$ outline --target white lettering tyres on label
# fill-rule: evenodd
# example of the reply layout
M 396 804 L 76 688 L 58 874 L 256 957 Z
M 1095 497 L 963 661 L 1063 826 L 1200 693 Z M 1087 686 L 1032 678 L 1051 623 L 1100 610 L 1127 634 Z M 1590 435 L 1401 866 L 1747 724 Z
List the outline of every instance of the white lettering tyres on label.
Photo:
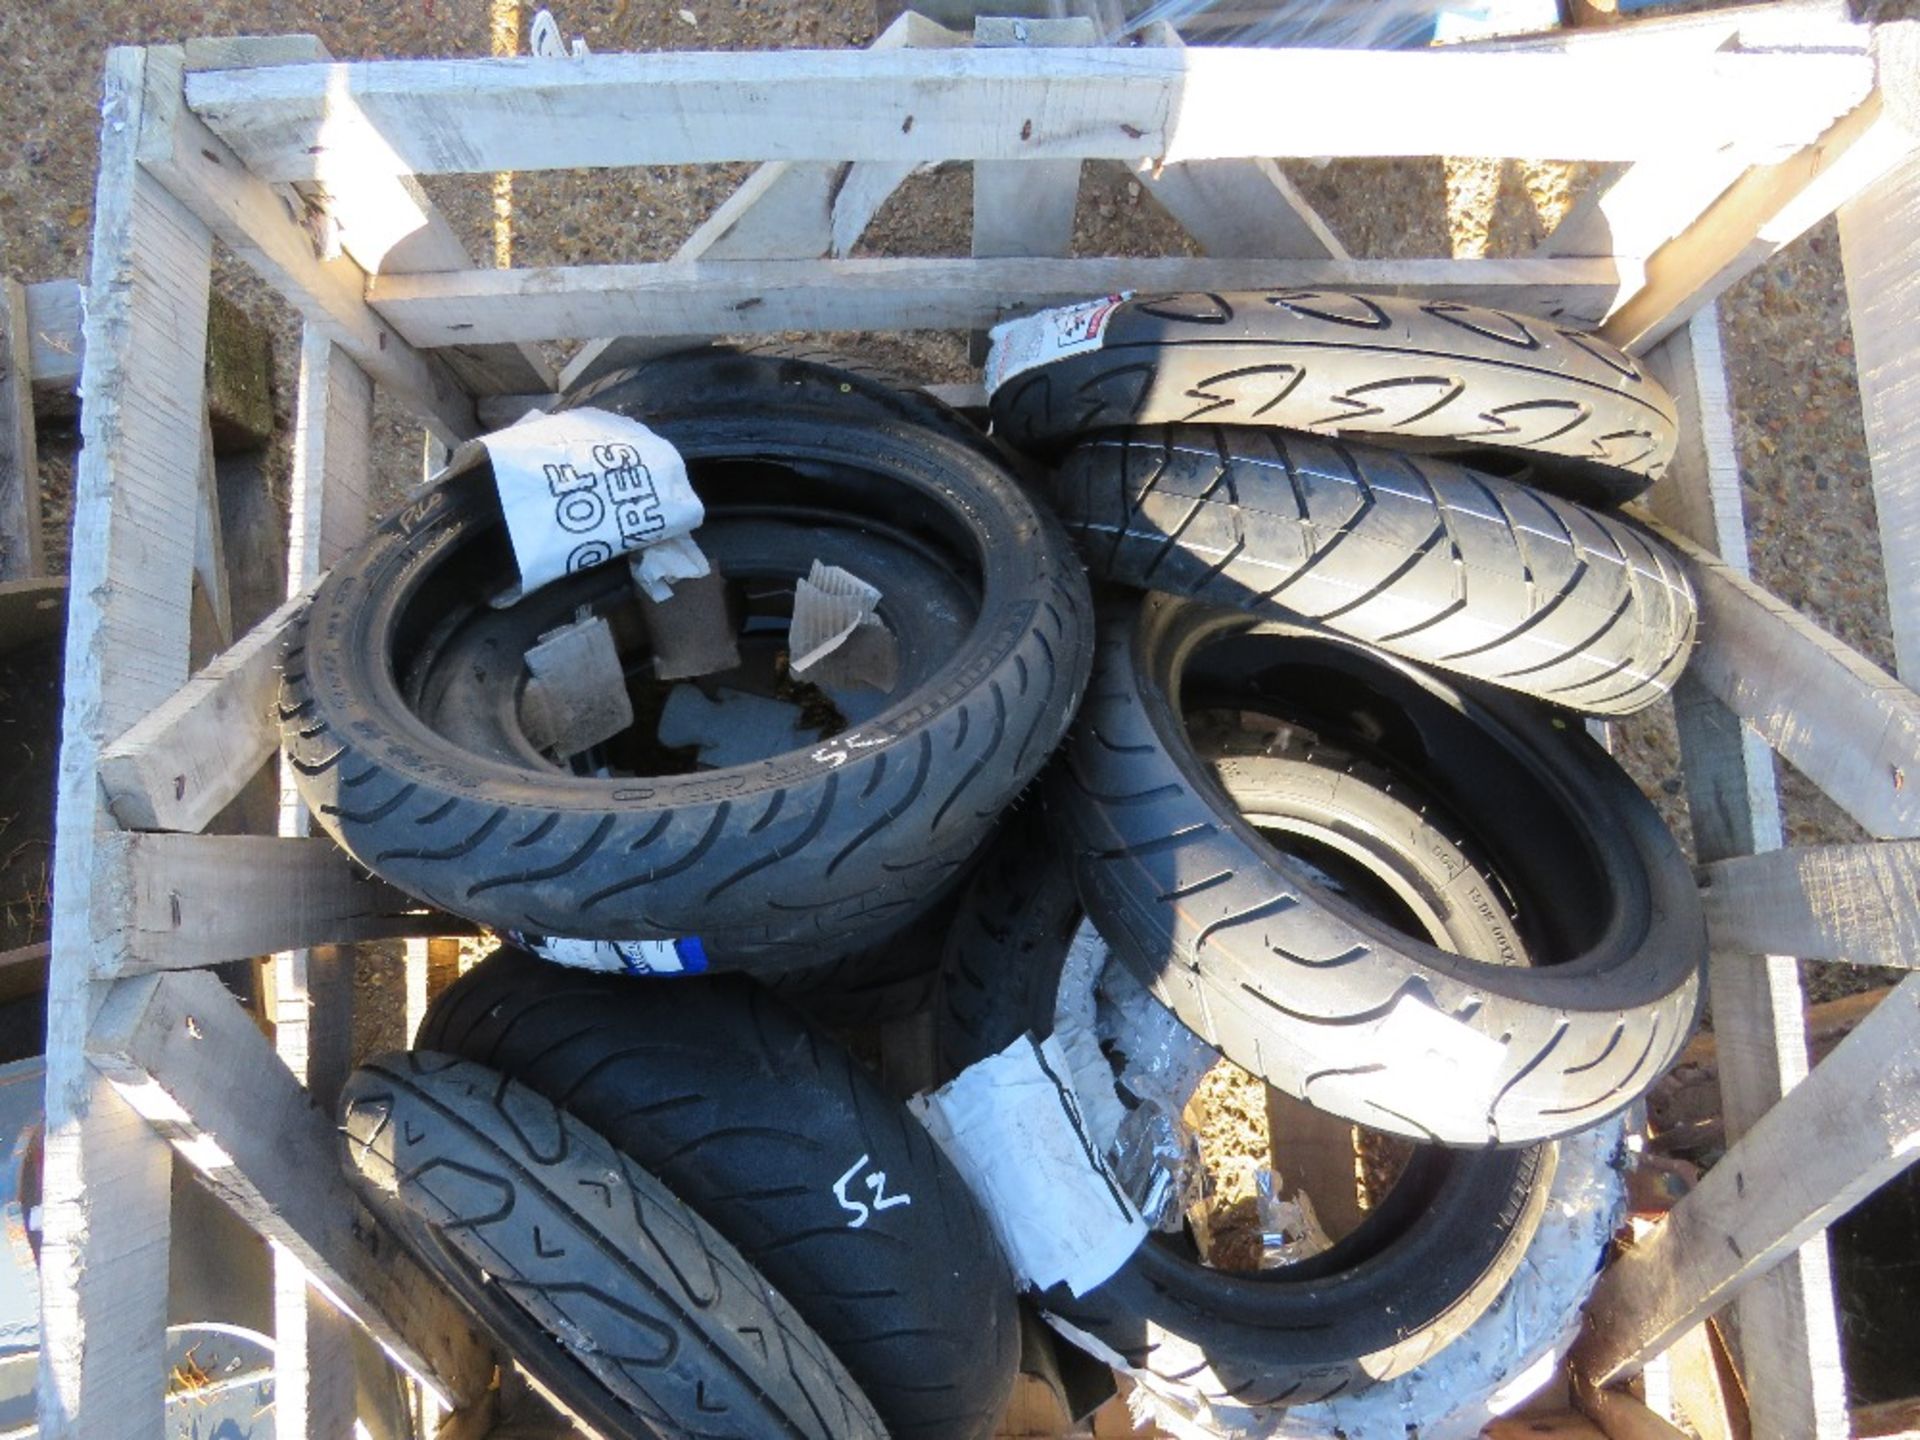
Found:
M 850 1199 L 847 1192 L 848 1186 L 870 1163 L 870 1155 L 864 1154 L 834 1183 L 833 1192 L 840 1206 L 854 1216 L 847 1224 L 847 1228 L 861 1228 L 871 1217 L 872 1213 L 911 1204 L 911 1196 L 904 1193 L 889 1195 L 885 1193 L 886 1173 L 877 1170 L 865 1176 L 863 1185 L 871 1194 L 871 1206 L 856 1199 Z

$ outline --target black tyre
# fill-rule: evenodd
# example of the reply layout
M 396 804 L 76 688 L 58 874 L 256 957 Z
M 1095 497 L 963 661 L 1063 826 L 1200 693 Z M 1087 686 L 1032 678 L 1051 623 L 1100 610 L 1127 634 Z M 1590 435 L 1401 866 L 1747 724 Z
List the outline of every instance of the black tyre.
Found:
M 1691 869 L 1649 803 L 1575 722 L 1498 694 L 1460 688 L 1347 641 L 1156 596 L 1107 617 L 1091 696 L 1056 793 L 1075 847 L 1078 894 L 1117 954 L 1185 1023 L 1239 1064 L 1290 1094 L 1364 1125 L 1456 1145 L 1517 1144 L 1578 1131 L 1631 1103 L 1672 1062 L 1692 1027 L 1707 944 Z M 1463 828 L 1508 897 L 1529 963 L 1487 963 L 1413 941 L 1316 882 L 1316 873 L 1276 850 L 1227 798 L 1187 736 L 1186 716 L 1221 705 L 1260 712 L 1392 774 Z
M 603 775 L 574 773 L 529 742 L 517 716 L 526 643 L 585 604 L 603 610 L 619 632 L 632 593 L 617 563 L 547 586 L 505 611 L 486 602 L 514 567 L 486 467 L 444 480 L 394 514 L 328 576 L 290 640 L 282 689 L 282 733 L 303 794 L 320 825 L 365 866 L 426 901 L 505 931 L 612 939 L 700 938 L 714 968 L 816 963 L 897 927 L 933 900 L 1052 751 L 1069 722 L 1091 660 L 1086 580 L 1057 524 L 979 452 L 861 407 L 755 410 L 728 391 L 729 409 L 643 416 L 682 452 L 708 508 L 699 543 L 730 578 L 742 623 L 743 670 L 712 679 L 773 693 L 793 582 L 816 557 L 882 578 L 881 617 L 900 639 L 901 677 L 893 690 L 850 696 L 799 750 L 714 770 L 659 747 L 646 727 L 662 701 L 646 687 L 644 640 L 626 660 L 639 723 L 620 738 Z
M 1189 1239 L 1152 1235 L 1118 1273 L 1080 1298 L 1058 1288 L 1042 1297 L 1042 1307 L 1080 1343 L 1147 1378 L 1172 1381 L 1234 1404 L 1293 1404 L 1355 1392 L 1419 1365 L 1473 1323 L 1513 1275 L 1542 1213 L 1554 1170 L 1553 1146 L 1468 1151 L 1429 1146 L 1416 1148 L 1399 1180 L 1360 1226 L 1307 1260 L 1258 1273 L 1228 1273 L 1202 1265 Z M 947 1062 L 960 1065 L 1000 1050 L 1023 1032 L 1050 1033 L 1067 950 L 1080 916 L 1060 835 L 1031 810 L 1004 830 L 970 888 L 964 910 L 978 921 L 957 931 L 949 947 L 938 1033 Z M 1446 922 L 1465 944 L 1483 944 L 1480 919 L 1470 911 L 1456 911 Z M 1408 851 L 1397 868 L 1435 874 L 1444 862 Z
M 587 406 L 639 414 L 664 414 L 695 407 L 709 409 L 733 396 L 753 406 L 859 407 L 876 416 L 927 428 L 1002 465 L 1020 466 L 1020 454 L 992 438 L 956 410 L 885 367 L 838 350 L 771 339 L 690 347 L 602 377 L 563 398 L 565 408 Z
M 940 982 L 942 935 L 956 914 L 952 896 L 896 936 L 832 962 L 755 976 L 756 980 L 816 1023 L 837 1030 L 869 1027 L 922 1012 L 933 1004 Z
M 1672 398 L 1631 358 L 1594 336 L 1544 320 L 1448 301 L 1299 291 L 1158 295 L 1124 301 L 1107 320 L 1098 346 L 1015 374 L 990 396 L 995 431 L 1020 448 L 1048 454 L 1093 431 L 1157 423 L 1249 424 L 1328 434 L 1376 434 L 1465 449 L 1490 449 L 1556 458 L 1529 471 L 1530 480 L 1587 503 L 1611 506 L 1632 498 L 1662 473 L 1675 448 L 1677 421 Z
M 1690 656 L 1696 617 L 1694 596 L 1677 558 L 1631 524 L 1443 460 L 1271 430 L 1185 426 L 1110 433 L 1082 443 L 1066 456 L 1051 485 L 1057 509 L 1097 577 L 1280 618 L 1303 617 L 1408 658 L 1591 713 L 1625 714 L 1655 702 L 1670 690 Z
M 838 1360 L 778 1293 L 731 1246 L 647 1172 L 571 1116 L 496 1072 L 445 1056 L 410 1052 L 377 1058 L 350 1076 L 342 1100 L 349 1171 L 366 1199 L 518 1362 L 585 1422 L 607 1436 L 885 1438 L 883 1425 Z
M 665 982 L 559 972 L 522 952 L 503 949 L 469 972 L 435 1002 L 422 1027 L 420 1044 L 483 1062 L 559 1103 L 664 1182 L 757 1266 L 842 1359 L 894 1436 L 932 1440 L 978 1440 L 990 1433 L 1012 1387 L 1018 1348 L 1014 1287 L 987 1222 L 961 1179 L 921 1127 L 843 1050 L 753 983 L 735 977 Z

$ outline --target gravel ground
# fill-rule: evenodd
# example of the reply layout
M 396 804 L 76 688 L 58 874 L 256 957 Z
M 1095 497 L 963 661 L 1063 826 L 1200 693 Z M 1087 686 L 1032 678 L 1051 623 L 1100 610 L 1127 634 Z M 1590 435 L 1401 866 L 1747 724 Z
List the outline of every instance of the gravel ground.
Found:
M 1892 660 L 1837 236 L 1829 221 L 1731 292 L 1721 306 L 1756 572 L 1765 585 L 1883 665 Z M 0 266 L 22 282 L 86 274 L 101 55 L 110 44 L 173 41 L 194 34 L 316 32 L 338 57 L 474 55 L 510 51 L 531 10 L 508 0 L 192 0 L 111 0 L 57 10 L 19 0 L 0 0 L 0 46 L 12 59 L 0 103 L 0 126 L 16 140 L 0 157 Z M 1431 159 L 1288 165 L 1289 172 L 1356 256 L 1525 254 L 1584 189 L 1605 177 L 1591 166 Z M 664 259 L 746 173 L 739 166 L 429 179 L 429 189 L 482 262 L 528 265 Z M 874 33 L 872 0 L 818 0 L 782 5 L 661 0 L 572 0 L 558 7 L 567 34 L 583 34 L 593 50 L 842 46 L 864 43 Z M 864 254 L 966 254 L 971 209 L 965 169 L 951 166 L 913 177 L 883 210 L 861 248 Z M 1117 166 L 1087 167 L 1074 237 L 1077 254 L 1191 253 L 1184 235 Z M 1615 729 L 1616 753 L 1688 841 L 1671 713 L 1664 707 Z M 223 255 L 216 282 L 272 329 L 277 345 L 276 407 L 290 420 L 298 324 L 266 288 Z M 840 341 L 933 380 L 968 376 L 964 339 L 953 335 Z M 412 421 L 383 401 L 378 407 L 378 493 L 395 500 L 420 473 L 420 435 Z M 1861 838 L 1855 827 L 1797 774 L 1781 769 L 1789 838 L 1798 843 Z M 387 961 L 361 967 L 363 1048 L 400 1042 L 398 967 Z M 74 437 L 53 429 L 43 434 L 41 459 L 54 552 L 64 560 Z M 1878 977 L 1842 967 L 1807 966 L 1816 999 L 1879 983 Z M 1256 1128 L 1251 1097 L 1223 1108 L 1222 1124 Z M 272 458 L 270 483 L 284 496 L 288 457 L 283 446 Z

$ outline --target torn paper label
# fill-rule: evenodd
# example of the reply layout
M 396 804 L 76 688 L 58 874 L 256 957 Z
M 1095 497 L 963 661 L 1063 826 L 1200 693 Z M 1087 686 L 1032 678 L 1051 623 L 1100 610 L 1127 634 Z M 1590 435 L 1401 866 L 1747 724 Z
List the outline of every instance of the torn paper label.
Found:
M 898 676 L 898 643 L 876 611 L 882 592 L 845 569 L 813 560 L 809 575 L 797 582 L 788 639 L 792 673 L 828 689 L 863 684 L 882 691 L 892 690 Z
M 553 751 L 562 758 L 577 755 L 632 726 L 634 716 L 623 667 L 608 620 L 596 615 L 547 633 L 525 654 L 529 677 L 521 703 L 522 723 L 529 740 L 539 749 Z
M 507 937 L 547 961 L 572 968 L 640 976 L 695 974 L 707 970 L 708 962 L 702 942 L 696 937 L 661 940 L 612 941 L 549 937 L 545 938 L 511 934 Z
M 704 509 L 689 481 L 683 459 L 672 445 L 636 420 L 597 409 L 582 408 L 529 416 L 516 424 L 478 439 L 490 459 L 520 578 L 519 589 L 495 603 L 510 603 L 550 582 L 628 553 L 686 536 L 704 521 Z M 464 468 L 458 455 L 453 469 Z
M 943 1088 L 909 1103 L 979 1199 L 1017 1276 L 1041 1290 L 1063 1283 L 1077 1297 L 1100 1285 L 1124 1264 L 1145 1238 L 1146 1226 L 1090 1138 L 1061 1047 L 1055 1038 L 1037 1042 L 1030 1034 L 968 1068 Z
M 645 546 L 629 562 L 634 582 L 648 598 L 657 603 L 665 603 L 673 598 L 673 586 L 676 582 L 706 578 L 712 573 L 708 559 L 691 537 L 687 535 Z
M 1078 304 L 1045 310 L 999 324 L 990 330 L 990 345 L 984 373 L 984 386 L 989 395 L 1018 375 L 1043 364 L 1100 348 L 1111 314 L 1134 293 L 1129 291 Z

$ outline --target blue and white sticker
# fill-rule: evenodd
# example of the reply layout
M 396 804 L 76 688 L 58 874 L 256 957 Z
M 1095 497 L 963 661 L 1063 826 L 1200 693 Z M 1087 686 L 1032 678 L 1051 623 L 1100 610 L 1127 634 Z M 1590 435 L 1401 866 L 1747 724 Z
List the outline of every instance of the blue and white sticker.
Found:
M 698 936 L 673 939 L 617 941 L 512 935 L 512 939 L 545 960 L 571 968 L 643 976 L 683 975 L 704 972 L 708 967 L 708 957 Z

